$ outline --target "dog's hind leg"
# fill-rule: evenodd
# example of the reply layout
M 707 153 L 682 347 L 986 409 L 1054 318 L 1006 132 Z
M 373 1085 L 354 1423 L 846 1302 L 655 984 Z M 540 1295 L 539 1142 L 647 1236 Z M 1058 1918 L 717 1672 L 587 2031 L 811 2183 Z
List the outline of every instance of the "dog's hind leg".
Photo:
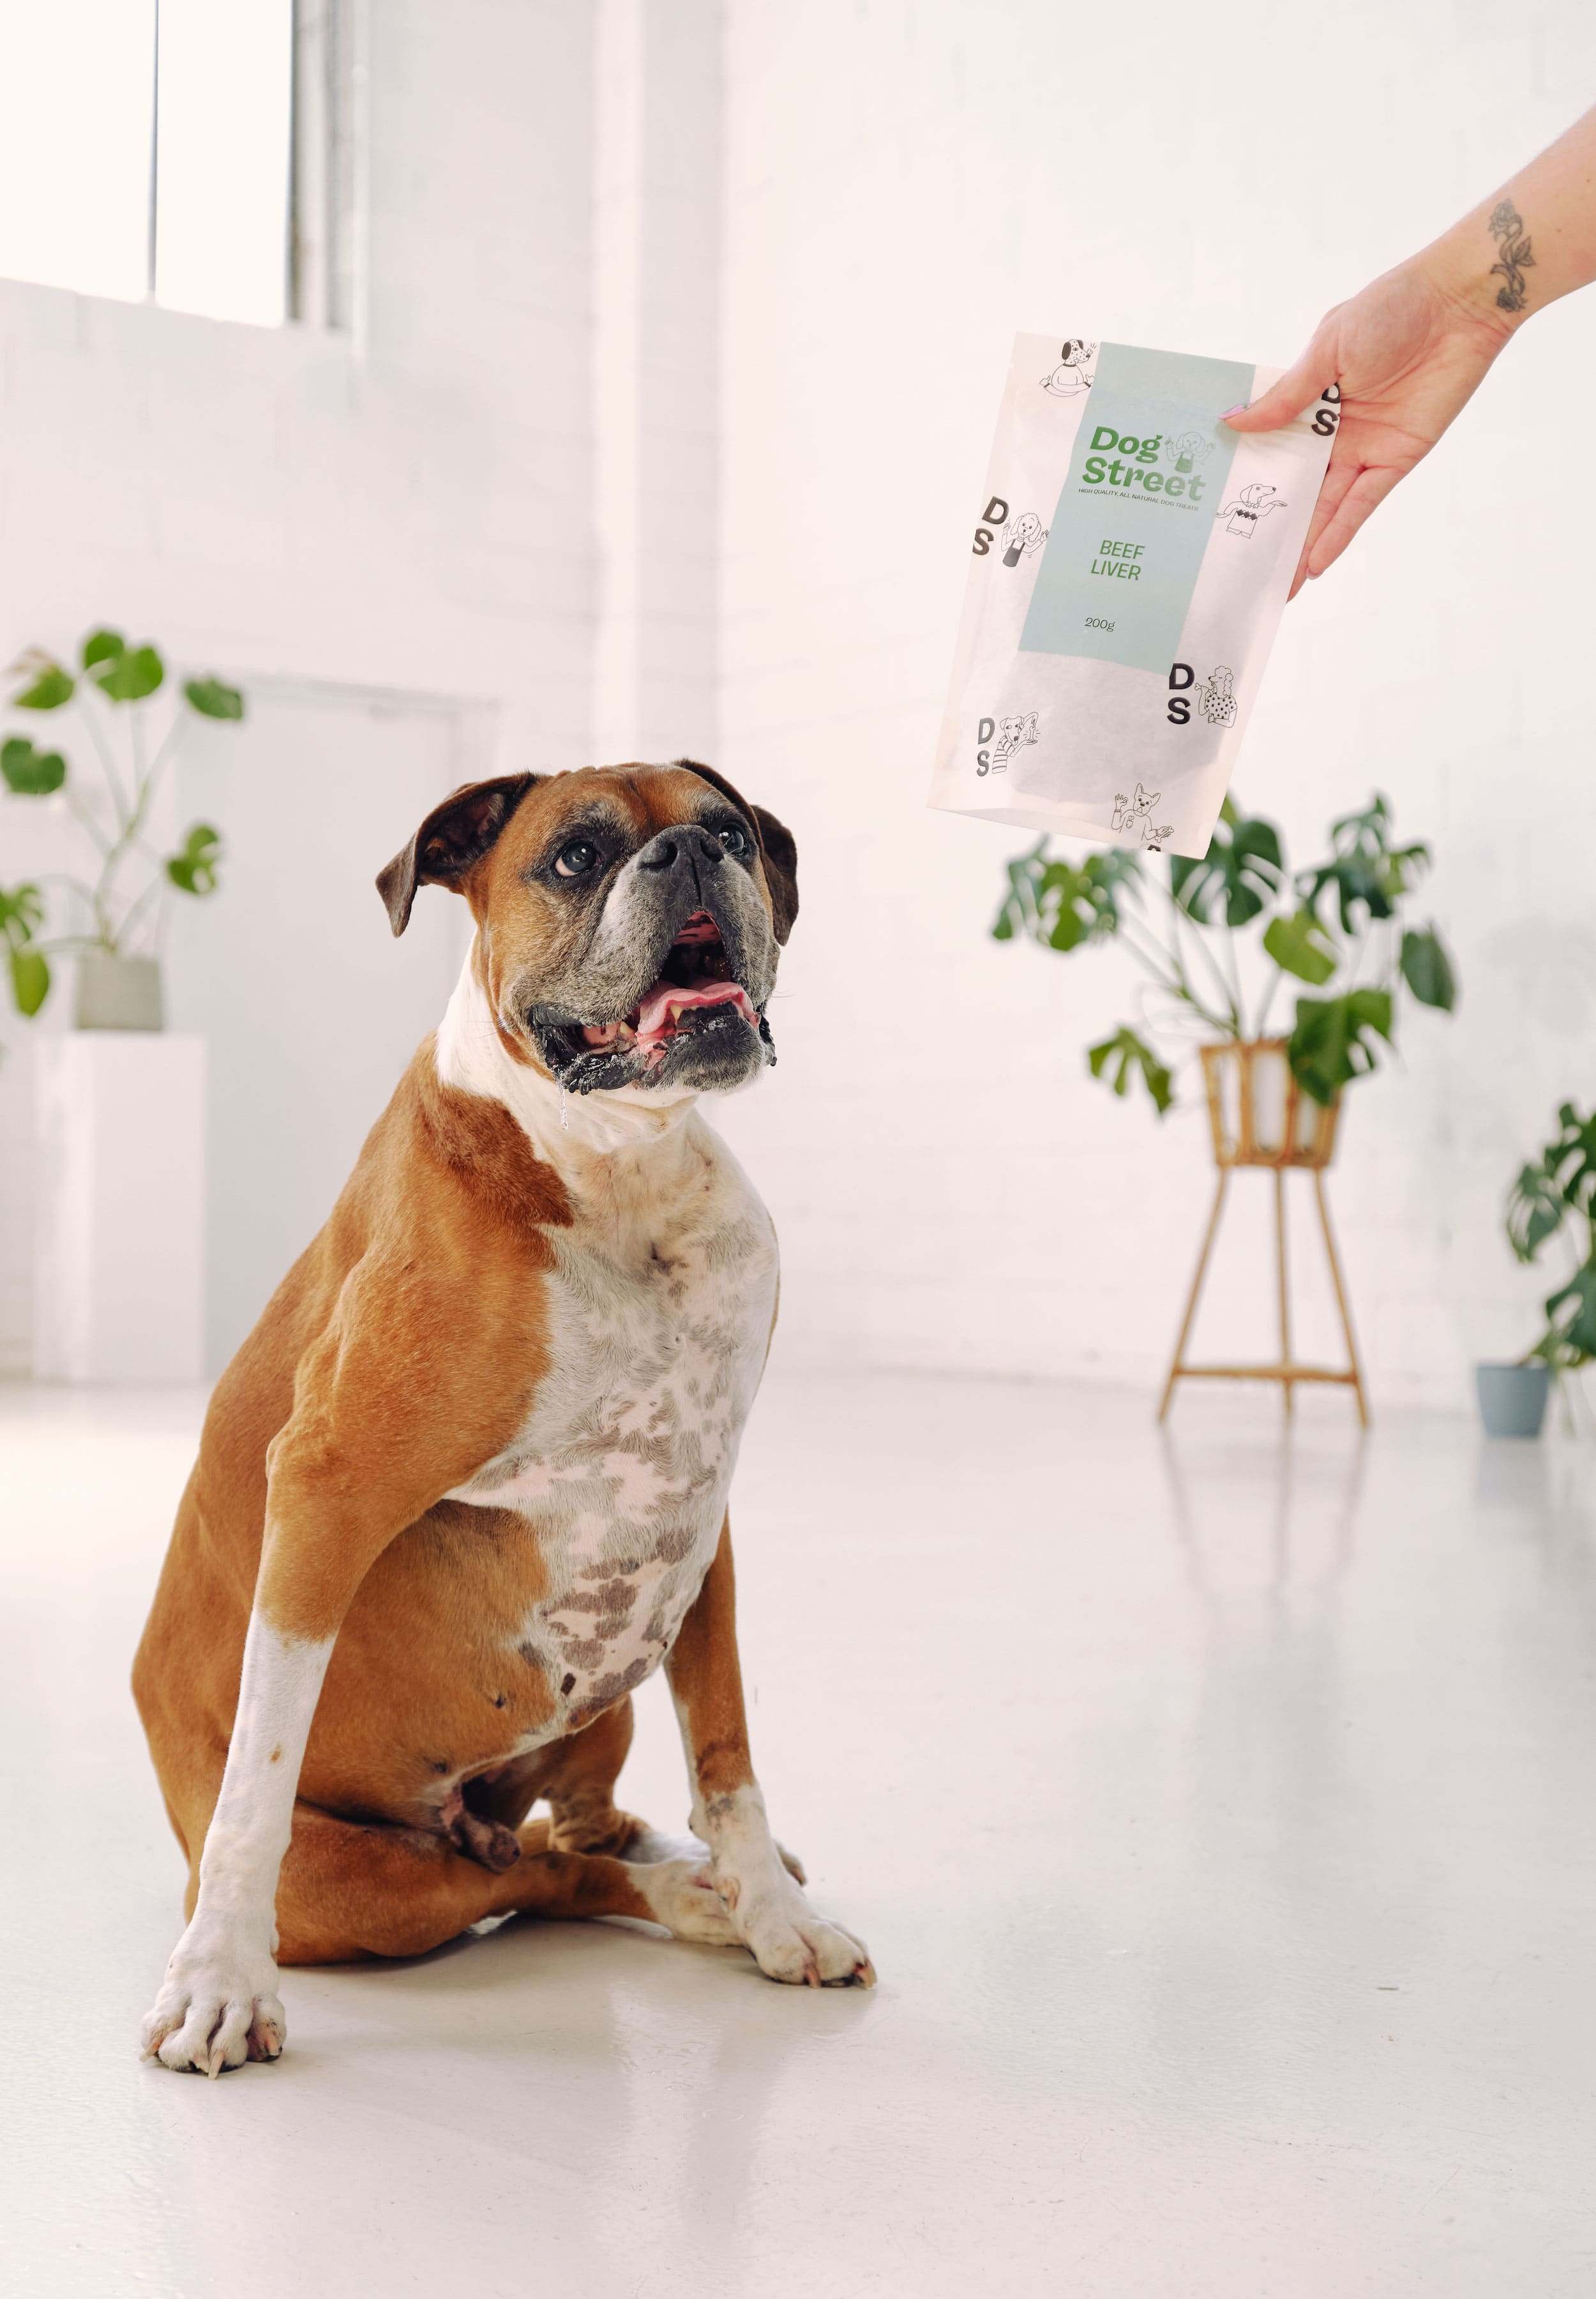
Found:
M 634 1729 L 631 1700 L 628 1696 L 587 1726 L 555 1745 L 549 1752 L 551 1762 L 538 1792 L 549 1801 L 552 1817 L 551 1844 L 559 1850 L 620 1854 L 651 1833 L 645 1822 L 615 1806 L 612 1791 L 630 1747 Z
M 277 1901 L 279 1964 L 317 1964 L 418 1955 L 440 1946 L 489 1915 L 519 1913 L 566 1920 L 621 1914 L 663 1925 L 679 1938 L 728 1945 L 737 1938 L 705 1866 L 679 1858 L 642 1866 L 602 1855 L 561 1850 L 551 1845 L 551 1822 L 532 1821 L 520 1830 L 520 1857 L 499 1873 L 459 1852 L 447 1838 L 405 1828 L 354 1823 L 302 1803 L 295 1808 L 291 1841 L 280 1872 Z

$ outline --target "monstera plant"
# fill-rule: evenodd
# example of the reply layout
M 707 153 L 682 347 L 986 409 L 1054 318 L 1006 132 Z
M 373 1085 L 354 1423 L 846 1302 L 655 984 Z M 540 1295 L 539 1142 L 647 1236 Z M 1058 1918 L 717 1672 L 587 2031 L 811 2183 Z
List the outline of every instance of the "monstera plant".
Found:
M 1596 1111 L 1583 1117 L 1574 1104 L 1566 1103 L 1559 1109 L 1559 1130 L 1536 1161 L 1524 1166 L 1509 1193 L 1506 1224 L 1509 1241 L 1520 1262 L 1534 1263 L 1542 1246 L 1562 1232 L 1571 1245 L 1573 1266 L 1567 1282 L 1545 1299 L 1546 1331 L 1525 1355 L 1525 1362 L 1539 1360 L 1553 1374 L 1577 1369 L 1596 1357 Z
M 1008 884 L 992 934 L 1001 942 L 1025 935 L 1061 954 L 1114 942 L 1132 959 L 1143 977 L 1140 1013 L 1088 1050 L 1090 1072 L 1124 1097 L 1139 1077 L 1161 1116 L 1176 1100 L 1174 1067 L 1184 1042 L 1263 1040 L 1282 987 L 1296 991 L 1285 1055 L 1302 1091 L 1325 1107 L 1351 1082 L 1375 1070 L 1393 1037 L 1397 1002 L 1404 988 L 1420 1004 L 1450 1011 L 1457 997 L 1454 970 L 1435 927 L 1409 923 L 1409 901 L 1431 863 L 1428 845 L 1394 843 L 1388 802 L 1376 793 L 1367 807 L 1332 823 L 1329 855 L 1306 870 L 1291 871 L 1277 826 L 1227 801 L 1202 859 L 1171 858 L 1167 880 L 1139 851 L 1110 848 L 1076 862 L 1050 853 L 1047 837 L 1008 865 Z M 1249 999 L 1238 943 L 1244 931 L 1256 928 L 1256 948 L 1248 954 Z
M 12 710 L 33 716 L 70 712 L 71 731 L 86 739 L 96 770 L 86 778 L 71 764 L 61 735 L 43 743 L 19 731 L 0 743 L 0 774 L 12 796 L 31 801 L 62 796 L 92 858 L 88 875 L 49 873 L 0 889 L 0 933 L 6 945 L 12 999 L 23 1016 L 36 1015 L 51 992 L 51 958 L 71 953 L 87 964 L 141 959 L 150 971 L 162 893 L 169 885 L 196 898 L 214 891 L 221 847 L 214 826 L 196 821 L 172 853 L 161 855 L 146 835 L 152 802 L 192 712 L 217 721 L 241 721 L 245 705 L 239 691 L 212 676 L 188 679 L 175 709 L 162 693 L 167 676 L 162 656 L 153 644 L 130 645 L 116 631 L 101 627 L 83 640 L 76 671 L 39 648 L 30 649 L 12 668 L 22 683 L 9 699 Z M 46 931 L 52 894 L 58 895 L 68 915 L 55 932 Z

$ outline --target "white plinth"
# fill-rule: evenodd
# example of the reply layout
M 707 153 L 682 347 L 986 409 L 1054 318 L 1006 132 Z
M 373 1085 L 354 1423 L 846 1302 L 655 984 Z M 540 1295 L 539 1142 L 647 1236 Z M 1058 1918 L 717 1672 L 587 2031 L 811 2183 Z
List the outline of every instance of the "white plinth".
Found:
M 34 1365 L 36 1378 L 87 1383 L 195 1384 L 204 1368 L 204 1041 L 197 1036 L 84 1031 L 37 1041 L 37 1224 L 35 1241 Z

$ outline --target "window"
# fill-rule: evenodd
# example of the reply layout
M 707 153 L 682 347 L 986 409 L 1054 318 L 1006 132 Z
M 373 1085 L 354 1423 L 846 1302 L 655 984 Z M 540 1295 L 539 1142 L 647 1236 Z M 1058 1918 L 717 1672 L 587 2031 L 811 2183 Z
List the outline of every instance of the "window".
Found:
M 263 325 L 281 324 L 287 309 L 294 66 L 294 0 L 0 0 L 0 275 Z

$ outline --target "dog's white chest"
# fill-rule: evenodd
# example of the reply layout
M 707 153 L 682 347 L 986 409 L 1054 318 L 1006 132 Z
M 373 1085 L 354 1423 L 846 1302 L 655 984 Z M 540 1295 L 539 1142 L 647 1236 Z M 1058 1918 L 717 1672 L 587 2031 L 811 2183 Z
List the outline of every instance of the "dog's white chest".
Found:
M 527 1422 L 511 1444 L 450 1498 L 518 1510 L 536 1524 L 548 1583 L 518 1632 L 520 1656 L 542 1664 L 560 1706 L 544 1738 L 571 1729 L 646 1678 L 669 1648 L 715 1552 L 743 1427 L 759 1382 L 774 1315 L 777 1256 L 768 1216 L 734 1161 L 705 1127 L 696 1126 L 680 1184 L 661 1196 L 644 1190 L 594 1219 L 548 1233 L 557 1260 L 548 1285 L 550 1364 Z

